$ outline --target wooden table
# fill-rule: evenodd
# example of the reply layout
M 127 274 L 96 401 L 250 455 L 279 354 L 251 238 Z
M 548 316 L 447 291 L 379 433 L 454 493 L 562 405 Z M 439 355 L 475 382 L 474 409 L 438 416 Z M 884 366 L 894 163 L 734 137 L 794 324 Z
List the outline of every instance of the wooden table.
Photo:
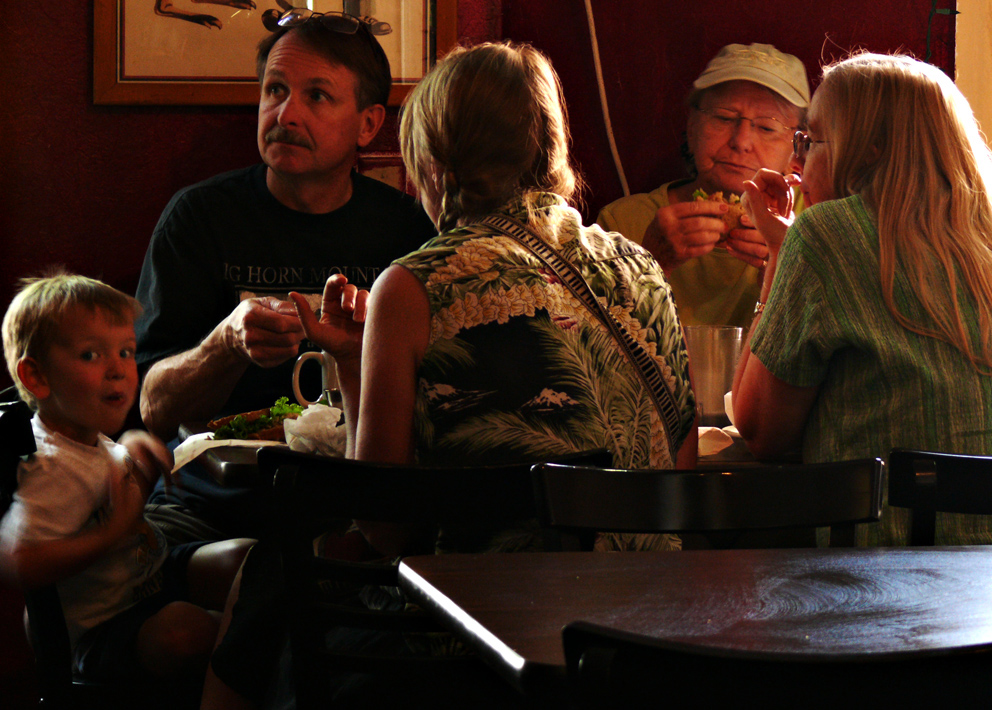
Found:
M 841 657 L 845 654 L 928 653 L 943 654 L 992 644 L 992 547 L 964 548 L 914 548 L 702 551 L 675 553 L 552 553 L 426 556 L 406 558 L 399 567 L 400 585 L 410 598 L 435 615 L 503 677 L 526 695 L 551 697 L 562 692 L 566 673 L 560 630 L 576 619 L 655 637 L 729 648 L 746 648 L 776 654 L 800 654 L 812 660 Z

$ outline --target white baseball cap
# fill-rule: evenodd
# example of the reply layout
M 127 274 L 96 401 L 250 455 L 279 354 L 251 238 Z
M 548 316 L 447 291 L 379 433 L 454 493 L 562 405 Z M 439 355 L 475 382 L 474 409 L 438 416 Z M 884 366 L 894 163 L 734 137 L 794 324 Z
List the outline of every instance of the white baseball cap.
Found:
M 694 82 L 693 87 L 698 90 L 705 89 L 724 82 L 738 80 L 754 82 L 773 91 L 790 103 L 800 108 L 808 107 L 810 99 L 809 85 L 804 65 L 797 57 L 781 52 L 771 45 L 754 43 L 750 45 L 732 44 L 723 47 Z

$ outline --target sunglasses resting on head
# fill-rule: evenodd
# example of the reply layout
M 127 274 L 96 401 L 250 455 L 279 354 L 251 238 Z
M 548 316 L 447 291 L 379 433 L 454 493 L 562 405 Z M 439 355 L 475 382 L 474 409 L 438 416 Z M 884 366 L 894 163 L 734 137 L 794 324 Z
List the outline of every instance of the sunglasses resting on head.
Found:
M 380 21 L 368 16 L 359 17 L 347 13 L 334 11 L 325 13 L 315 12 L 306 8 L 293 8 L 285 12 L 272 9 L 266 10 L 262 16 L 262 22 L 266 29 L 273 32 L 283 29 L 288 29 L 299 26 L 311 21 L 318 22 L 329 30 L 345 34 L 355 34 L 358 30 L 363 24 L 371 35 L 379 36 L 391 33 L 392 29 L 389 23 Z

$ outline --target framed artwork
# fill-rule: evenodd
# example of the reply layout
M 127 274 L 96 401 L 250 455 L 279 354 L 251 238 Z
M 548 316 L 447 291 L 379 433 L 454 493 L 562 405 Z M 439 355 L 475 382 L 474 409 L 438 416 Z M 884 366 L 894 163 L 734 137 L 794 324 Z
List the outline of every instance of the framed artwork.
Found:
M 281 8 L 275 0 L 94 0 L 94 103 L 100 105 L 220 105 L 257 104 L 259 91 L 254 59 L 256 44 L 267 32 L 260 21 L 264 10 Z M 457 0 L 308 0 L 305 5 L 316 12 L 343 11 L 358 15 L 370 15 L 391 25 L 392 33 L 378 37 L 389 58 L 393 76 L 389 105 L 399 105 L 412 87 L 438 57 L 442 56 L 457 43 Z M 303 7 L 303 0 L 295 0 L 294 5 Z
M 357 163 L 356 167 L 359 173 L 381 181 L 412 196 L 416 196 L 416 190 L 409 178 L 400 153 L 396 152 L 360 152 L 357 157 Z

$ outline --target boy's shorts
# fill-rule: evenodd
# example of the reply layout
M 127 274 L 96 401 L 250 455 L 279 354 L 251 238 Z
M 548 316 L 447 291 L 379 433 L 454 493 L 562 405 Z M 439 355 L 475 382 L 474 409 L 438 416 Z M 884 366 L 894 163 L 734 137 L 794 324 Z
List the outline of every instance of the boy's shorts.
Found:
M 77 644 L 74 653 L 74 674 L 80 678 L 96 681 L 108 681 L 139 677 L 145 673 L 141 667 L 134 649 L 138 633 L 143 623 L 167 605 L 175 601 L 188 601 L 187 566 L 195 551 L 209 542 L 192 542 L 170 548 L 159 572 L 162 579 L 162 589 L 95 627 L 85 632 Z

